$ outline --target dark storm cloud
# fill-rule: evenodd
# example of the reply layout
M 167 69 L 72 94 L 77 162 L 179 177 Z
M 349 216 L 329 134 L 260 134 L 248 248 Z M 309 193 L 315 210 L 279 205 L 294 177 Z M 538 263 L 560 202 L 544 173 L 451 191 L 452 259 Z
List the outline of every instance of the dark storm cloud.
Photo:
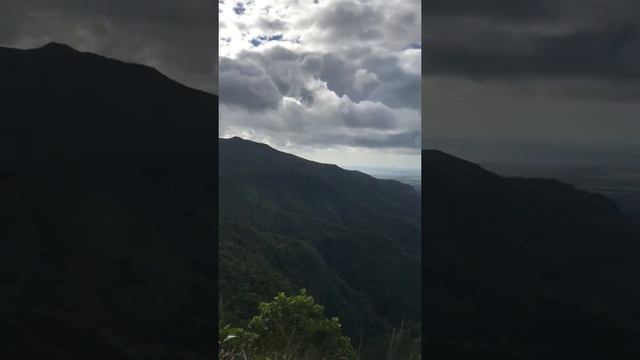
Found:
M 300 92 L 304 86 L 304 80 L 303 71 L 300 65 L 302 59 L 301 55 L 283 47 L 277 46 L 268 49 L 262 52 L 243 51 L 237 60 L 233 60 L 229 59 L 229 61 L 242 61 L 250 60 L 262 69 L 276 86 L 281 95 L 288 95 L 294 97 L 300 96 Z
M 236 105 L 254 111 L 264 110 L 268 108 L 277 108 L 281 101 L 283 95 L 263 68 L 251 60 L 234 60 L 224 57 L 220 57 L 220 101 L 233 105 Z
M 369 96 L 370 100 L 379 101 L 394 107 L 409 107 L 417 109 L 420 109 L 421 103 L 421 79 L 420 75 L 410 75 L 404 74 L 393 81 L 386 82 L 375 88 L 370 92 Z
M 640 23 L 637 19 L 640 14 L 640 2 L 629 0 L 613 0 L 608 2 L 593 0 L 517 1 L 496 0 L 486 1 L 456 0 L 450 1 L 427 1 L 423 7 L 423 45 L 425 49 L 422 64 L 422 73 L 425 78 L 444 77 L 474 81 L 510 83 L 517 86 L 517 92 L 528 85 L 530 93 L 551 94 L 568 97 L 600 99 L 604 101 L 636 101 L 640 95 Z
M 619 21 L 625 19 L 633 19 L 640 8 L 640 3 L 635 0 L 537 0 L 533 1 L 519 0 L 431 0 L 422 2 L 422 16 L 424 20 L 433 17 L 462 17 L 490 19 L 509 23 L 526 24 L 532 22 L 563 22 L 578 23 L 582 22 L 599 23 L 611 21 Z
M 9 6 L 24 12 L 54 12 L 80 16 L 91 16 L 105 17 L 115 21 L 131 19 L 147 22 L 155 22 L 167 26 L 192 27 L 218 27 L 214 24 L 210 21 L 217 18 L 217 2 L 206 0 L 111 0 L 107 1 L 101 0 L 61 0 L 53 2 L 46 0 L 20 0 Z
M 372 73 L 375 73 L 380 82 L 378 86 L 372 88 L 370 93 L 365 92 L 370 99 L 383 102 L 393 107 L 408 107 L 420 109 L 421 105 L 421 75 L 417 73 L 407 73 L 400 65 L 397 57 L 371 55 L 364 58 L 360 66 Z
M 17 37 L 21 26 L 26 20 L 27 16 L 25 12 L 15 5 L 10 2 L 4 2 L 0 3 L 0 44 L 7 44 Z
M 452 39 L 442 40 L 435 38 L 427 40 L 423 72 L 432 75 L 449 75 L 483 79 L 484 78 L 588 78 L 607 79 L 619 81 L 636 81 L 640 79 L 640 29 L 637 23 L 628 23 L 611 25 L 596 29 L 578 30 L 572 32 L 554 35 L 547 35 L 531 33 L 517 34 L 501 34 L 471 35 L 464 39 Z
M 372 103 L 367 106 L 362 106 L 358 109 L 354 107 L 350 108 L 345 115 L 345 120 L 344 122 L 347 127 L 354 128 L 364 128 L 385 129 L 387 130 L 396 128 L 396 123 L 394 117 L 393 111 L 389 108 L 380 103 Z
M 337 39 L 354 39 L 360 41 L 365 41 L 379 39 L 382 37 L 382 30 L 376 26 L 384 21 L 383 14 L 372 7 L 355 2 L 341 1 L 332 3 L 329 7 L 318 13 L 317 23 L 321 29 L 326 29 L 328 38 Z
M 640 104 L 640 2 L 635 0 L 564 0 L 522 1 L 492 0 L 483 1 L 463 0 L 431 0 L 423 3 L 423 60 L 422 64 L 423 88 L 423 147 L 434 147 L 452 151 L 471 160 L 536 161 L 550 161 L 573 152 L 581 152 L 585 162 L 597 149 L 637 143 L 640 126 L 636 116 Z M 601 161 L 606 162 L 616 161 L 612 152 L 602 152 Z M 520 152 L 523 142 L 538 144 Z
M 323 67 L 319 77 L 326 82 L 329 88 L 340 96 L 345 95 L 349 96 L 352 100 L 357 101 L 368 99 L 382 102 L 392 107 L 405 107 L 420 109 L 421 95 L 421 76 L 417 73 L 409 73 L 402 69 L 396 56 L 371 54 L 361 54 L 357 56 L 360 60 L 355 62 L 335 54 L 324 54 L 322 58 Z M 361 49 L 362 53 L 366 53 L 369 49 Z
M 87 0 L 63 0 L 54 2 L 42 0 L 23 0 L 0 4 L 0 41 L 3 45 L 27 48 L 40 46 L 51 41 L 65 43 L 80 50 L 95 52 L 101 55 L 154 66 L 169 76 L 187 85 L 213 92 L 217 89 L 217 3 L 206 0 L 171 1 L 167 0 L 113 0 L 109 1 Z
M 297 98 L 304 96 L 308 99 L 309 92 L 302 94 L 305 89 L 305 83 L 309 78 L 315 76 L 319 79 L 326 82 L 328 88 L 339 96 L 347 95 L 352 101 L 358 102 L 368 100 L 380 102 L 391 107 L 404 107 L 416 109 L 420 109 L 421 78 L 419 73 L 409 73 L 401 67 L 397 56 L 360 54 L 361 61 L 351 61 L 342 56 L 334 54 L 303 53 L 297 53 L 283 47 L 276 46 L 261 52 L 244 51 L 238 58 L 245 59 L 251 59 L 256 66 L 260 66 L 270 78 L 281 94 Z M 236 61 L 227 58 L 226 61 Z
M 544 18 L 555 15 L 555 5 L 556 1 L 550 0 L 521 1 L 513 0 L 429 0 L 422 3 L 422 13 L 424 17 L 436 15 L 457 16 L 474 16 L 491 17 L 512 20 L 524 20 L 540 18 Z
M 323 66 L 320 76 L 322 80 L 326 81 L 329 88 L 341 96 L 345 94 L 351 87 L 355 80 L 355 73 L 357 69 L 356 65 L 343 59 L 343 58 L 335 54 L 328 53 L 321 56 Z

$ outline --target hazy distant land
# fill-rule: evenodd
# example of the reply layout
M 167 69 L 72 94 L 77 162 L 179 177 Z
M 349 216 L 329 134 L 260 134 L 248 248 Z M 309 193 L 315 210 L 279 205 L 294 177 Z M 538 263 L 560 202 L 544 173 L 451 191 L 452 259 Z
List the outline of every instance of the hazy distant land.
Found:
M 554 178 L 574 185 L 584 190 L 601 194 L 615 201 L 622 212 L 628 216 L 638 229 L 640 229 L 640 166 L 575 165 L 577 166 L 558 165 L 515 164 L 502 163 L 489 163 L 483 164 L 486 168 L 504 176 L 527 177 L 537 177 Z
M 352 169 L 355 170 L 360 171 L 379 179 L 387 179 L 396 180 L 403 183 L 410 185 L 419 193 L 421 192 L 421 185 L 422 181 L 420 169 L 387 168 L 362 168 Z

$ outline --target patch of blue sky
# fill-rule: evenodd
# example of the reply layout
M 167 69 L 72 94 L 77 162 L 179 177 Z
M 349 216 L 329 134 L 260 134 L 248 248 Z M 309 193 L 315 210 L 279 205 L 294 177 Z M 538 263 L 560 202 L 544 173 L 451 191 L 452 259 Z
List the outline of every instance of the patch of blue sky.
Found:
M 282 41 L 283 39 L 283 34 L 277 34 L 275 35 L 261 35 L 251 39 L 249 42 L 254 46 L 252 47 L 257 47 L 265 43 L 265 42 L 276 41 Z
M 239 2 L 233 7 L 233 11 L 238 15 L 242 15 L 245 13 L 246 9 L 243 3 Z

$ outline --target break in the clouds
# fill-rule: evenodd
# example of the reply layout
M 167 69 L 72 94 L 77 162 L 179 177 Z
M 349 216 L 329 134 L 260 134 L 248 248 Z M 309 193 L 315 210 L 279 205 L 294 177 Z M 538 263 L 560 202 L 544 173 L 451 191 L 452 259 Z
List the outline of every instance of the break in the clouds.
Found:
M 595 148 L 604 153 L 609 148 L 624 148 L 638 152 L 640 125 L 636 115 L 640 109 L 640 4 L 633 0 L 562 0 L 522 1 L 492 0 L 487 1 L 457 0 L 449 1 L 431 0 L 423 3 L 423 45 L 426 50 L 423 62 L 424 90 L 424 147 L 431 147 L 451 143 L 464 156 L 474 157 L 481 142 L 485 148 L 499 144 L 510 143 L 501 150 L 502 157 L 509 152 L 518 153 L 517 143 L 538 144 L 538 152 L 529 152 L 530 156 L 512 158 L 519 161 L 548 160 L 570 153 L 593 153 Z M 610 161 L 615 161 L 621 152 L 611 152 Z M 564 153 L 563 147 L 573 149 Z M 559 149 L 550 153 L 550 148 Z
M 420 1 L 321 0 L 315 1 L 240 1 L 220 0 L 219 4 L 220 30 L 220 136 L 238 136 L 266 142 L 281 149 L 313 158 L 345 165 L 377 166 L 376 161 L 398 167 L 419 167 L 421 92 L 421 52 Z
M 37 47 L 53 41 L 67 44 L 79 50 L 94 52 L 101 55 L 152 66 L 174 79 L 192 87 L 215 93 L 217 88 L 217 3 L 209 0 L 59 0 L 55 1 L 39 0 L 9 0 L 0 2 L 0 45 L 23 48 Z

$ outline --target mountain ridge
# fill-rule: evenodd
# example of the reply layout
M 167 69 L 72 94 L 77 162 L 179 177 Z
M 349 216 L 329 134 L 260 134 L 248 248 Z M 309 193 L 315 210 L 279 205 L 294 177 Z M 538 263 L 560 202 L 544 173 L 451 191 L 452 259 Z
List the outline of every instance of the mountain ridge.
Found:
M 636 359 L 640 300 L 638 259 L 640 247 L 612 202 L 552 180 L 504 179 L 471 163 L 440 152 L 423 152 L 422 204 L 411 186 L 313 162 L 248 141 L 230 141 L 218 138 L 217 97 L 167 80 L 146 68 L 55 47 L 38 52 L 0 50 L 0 165 L 0 219 L 0 279 L 4 285 L 0 299 L 0 320 L 9 326 L 6 331 L 9 356 L 25 358 L 149 358 L 202 359 L 214 357 L 216 304 L 222 293 L 225 320 L 242 323 L 255 311 L 255 305 L 281 291 L 294 292 L 305 286 L 330 315 L 339 315 L 354 342 L 362 333 L 372 352 L 382 336 L 404 321 L 423 325 L 425 352 L 435 358 L 462 359 Z
M 0 159 L 1 169 L 0 218 L 4 219 L 0 232 L 0 278 L 2 283 L 0 322 L 7 325 L 7 355 L 19 358 L 150 358 L 201 359 L 214 357 L 217 263 L 210 257 L 216 253 L 215 238 L 217 202 L 215 159 L 217 155 L 217 97 L 176 83 L 147 66 L 126 63 L 55 45 L 33 50 L 0 50 Z
M 378 178 L 365 172 L 358 170 L 343 168 L 336 164 L 316 161 L 307 159 L 300 156 L 277 149 L 265 143 L 263 143 L 246 139 L 239 136 L 234 136 L 227 138 L 221 138 L 219 139 L 225 142 L 245 142 L 254 146 L 262 146 L 274 151 L 278 152 L 287 156 L 294 157 L 303 161 L 300 162 L 307 162 L 316 164 L 322 166 L 337 168 L 343 171 L 348 172 L 359 174 L 361 176 L 366 176 L 379 181 L 390 181 L 411 187 L 412 186 L 402 182 L 394 179 L 384 179 Z
M 420 231 L 420 203 L 415 191 L 410 185 L 377 179 L 361 172 L 341 169 L 337 166 L 314 162 L 249 141 L 236 139 L 220 139 L 219 188 L 221 297 L 226 298 L 226 317 L 235 325 L 242 324 L 255 309 L 259 301 L 269 300 L 277 291 L 296 292 L 300 288 L 307 288 L 320 304 L 325 305 L 329 315 L 340 317 L 347 332 L 354 341 L 364 333 L 366 351 L 371 351 L 379 337 L 391 332 L 391 326 L 398 326 L 405 315 L 407 323 L 420 322 Z M 248 284 L 248 290 L 235 284 Z
M 640 333 L 638 321 L 640 294 L 634 285 L 640 280 L 640 269 L 636 264 L 640 251 L 640 241 L 614 202 L 599 194 L 590 193 L 556 180 L 504 177 L 491 173 L 472 163 L 438 152 L 423 151 L 423 291 L 423 310 L 424 328 L 425 353 L 434 358 L 463 359 L 563 359 L 570 358 L 603 359 L 609 358 L 634 359 L 639 355 L 633 341 Z
M 217 96 L 208 92 L 185 85 L 171 78 L 152 66 L 101 55 L 88 51 L 81 51 L 65 44 L 53 41 L 35 48 L 22 49 L 0 46 L 0 66 L 13 66 L 18 61 L 26 61 L 31 62 L 31 65 L 55 64 L 62 60 L 65 61 L 70 61 L 76 65 L 85 62 L 96 61 L 106 65 L 123 65 L 131 69 L 135 69 L 147 73 L 152 76 L 164 80 L 169 80 L 172 85 L 187 89 L 212 96 Z

